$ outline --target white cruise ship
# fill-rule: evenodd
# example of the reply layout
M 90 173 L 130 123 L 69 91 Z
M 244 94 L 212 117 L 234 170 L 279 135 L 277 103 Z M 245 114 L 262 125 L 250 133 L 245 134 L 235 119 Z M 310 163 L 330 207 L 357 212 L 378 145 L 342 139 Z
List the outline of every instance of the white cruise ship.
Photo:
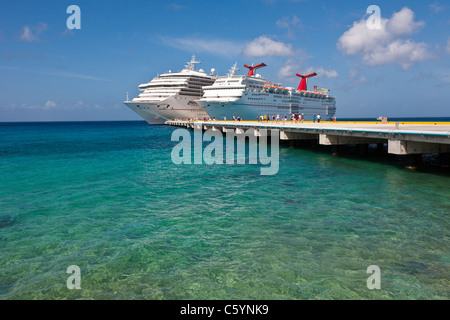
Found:
M 213 84 L 217 77 L 214 69 L 211 69 L 211 74 L 207 74 L 201 69 L 197 71 L 194 69 L 194 65 L 201 62 L 196 61 L 194 55 L 187 64 L 184 69 L 179 72 L 174 73 L 170 72 L 159 75 L 148 83 L 139 85 L 139 89 L 142 91 L 137 97 L 130 101 L 128 99 L 123 103 L 134 111 L 150 124 L 163 124 L 170 119 L 192 119 L 196 118 L 201 119 L 208 117 L 207 113 L 194 100 L 199 99 L 203 95 L 202 87 Z
M 328 120 L 332 118 L 336 111 L 335 97 L 329 96 L 329 90 L 314 87 L 314 91 L 307 91 L 307 78 L 317 75 L 315 72 L 308 75 L 296 75 L 302 78 L 297 90 L 291 87 L 283 87 L 279 84 L 273 83 L 263 78 L 259 74 L 255 74 L 255 69 L 267 66 L 263 63 L 253 66 L 243 65 L 249 69 L 248 75 L 235 75 L 236 68 L 236 64 L 231 68 L 227 76 L 218 77 L 214 84 L 209 86 L 203 87 L 204 93 L 203 97 L 196 101 L 208 114 L 211 118 L 231 120 L 234 116 L 235 118 L 239 117 L 243 120 L 257 120 L 257 116 L 267 115 L 271 116 L 279 114 L 280 119 L 286 115 L 289 120 L 291 114 L 303 114 L 305 120 L 312 120 L 314 115 L 320 114 L 322 120 Z

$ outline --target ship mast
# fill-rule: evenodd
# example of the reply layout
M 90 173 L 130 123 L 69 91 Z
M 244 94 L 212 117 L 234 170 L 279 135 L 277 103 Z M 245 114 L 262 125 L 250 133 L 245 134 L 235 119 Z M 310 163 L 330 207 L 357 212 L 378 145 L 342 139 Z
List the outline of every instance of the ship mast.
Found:
M 236 63 L 232 66 L 227 75 L 229 76 L 227 77 L 232 77 L 234 76 L 236 71 L 240 69 L 238 68 L 237 67 L 237 62 L 234 62 Z
M 186 69 L 189 70 L 194 71 L 194 65 L 197 64 L 201 64 L 201 62 L 200 61 L 196 61 L 195 59 L 195 55 L 193 55 L 191 59 L 191 61 L 187 62 L 187 65 L 185 65 Z

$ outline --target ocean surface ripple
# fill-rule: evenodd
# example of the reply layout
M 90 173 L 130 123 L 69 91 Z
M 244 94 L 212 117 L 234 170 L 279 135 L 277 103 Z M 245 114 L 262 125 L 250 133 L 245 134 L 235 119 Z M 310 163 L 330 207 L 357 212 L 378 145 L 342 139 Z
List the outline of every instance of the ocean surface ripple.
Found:
M 434 173 L 411 172 L 394 165 L 344 157 L 338 158 L 314 150 L 280 148 L 280 171 L 274 176 L 260 176 L 260 165 L 174 165 L 170 156 L 174 143 L 170 138 L 174 127 L 150 126 L 142 122 L 95 122 L 91 123 L 21 123 L 0 125 L 0 299 L 450 299 L 449 247 L 450 178 Z M 66 285 L 70 264 L 81 267 L 81 290 L 69 290 Z M 381 268 L 381 290 L 369 290 L 366 284 L 370 264 Z

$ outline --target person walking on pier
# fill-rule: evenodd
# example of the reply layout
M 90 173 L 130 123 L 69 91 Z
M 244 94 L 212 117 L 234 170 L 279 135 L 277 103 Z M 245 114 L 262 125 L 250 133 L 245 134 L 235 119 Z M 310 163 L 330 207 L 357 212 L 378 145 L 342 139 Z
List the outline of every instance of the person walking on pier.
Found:
M 312 117 L 313 122 L 314 124 L 316 120 L 316 116 L 314 113 Z
M 321 117 L 321 116 L 319 113 L 317 116 L 317 122 L 320 123 Z

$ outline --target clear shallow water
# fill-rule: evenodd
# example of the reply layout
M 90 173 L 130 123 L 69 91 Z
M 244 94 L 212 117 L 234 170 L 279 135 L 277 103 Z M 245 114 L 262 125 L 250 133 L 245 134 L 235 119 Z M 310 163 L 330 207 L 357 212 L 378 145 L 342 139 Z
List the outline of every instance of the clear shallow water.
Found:
M 0 299 L 449 299 L 449 247 L 450 177 L 407 171 L 392 165 L 332 156 L 307 150 L 280 148 L 280 172 L 274 176 L 260 176 L 260 165 L 173 165 L 169 154 L 176 143 L 169 141 L 173 127 L 149 126 L 142 122 L 0 124 Z M 366 268 L 374 264 L 381 268 L 381 290 L 368 290 Z M 68 265 L 78 265 L 81 269 L 81 290 L 67 290 Z

